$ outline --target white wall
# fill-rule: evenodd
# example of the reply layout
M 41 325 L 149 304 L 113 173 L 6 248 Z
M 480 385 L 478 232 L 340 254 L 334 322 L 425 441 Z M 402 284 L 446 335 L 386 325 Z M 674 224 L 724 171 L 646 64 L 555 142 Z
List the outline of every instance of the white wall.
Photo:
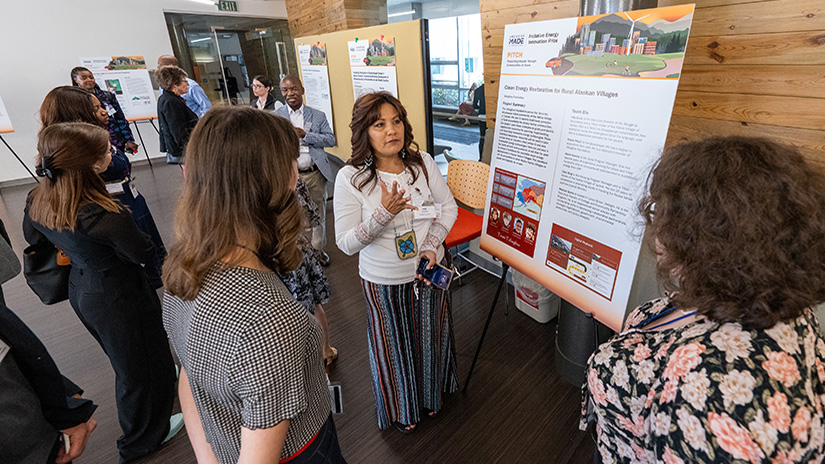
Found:
M 79 56 L 143 55 L 151 68 L 160 55 L 173 53 L 163 11 L 172 12 L 287 18 L 284 0 L 259 1 L 251 0 L 238 0 L 238 13 L 218 12 L 215 6 L 190 0 L 30 0 L 26 1 L 3 1 L 0 13 L 0 93 L 16 131 L 2 136 L 24 161 L 31 165 L 36 151 L 36 135 L 39 128 L 38 110 L 43 98 L 53 87 L 70 84 L 69 71 L 79 64 Z M 29 178 L 27 172 L 4 146 L 0 143 L 0 183 Z M 159 156 L 157 134 L 148 124 L 141 124 L 141 132 L 151 157 Z

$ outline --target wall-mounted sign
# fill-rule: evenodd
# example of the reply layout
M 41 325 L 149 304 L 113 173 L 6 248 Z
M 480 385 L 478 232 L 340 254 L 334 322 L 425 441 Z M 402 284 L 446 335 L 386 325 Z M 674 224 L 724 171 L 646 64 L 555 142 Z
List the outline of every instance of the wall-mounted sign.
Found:
M 238 12 L 237 1 L 221 0 L 217 2 L 219 12 L 220 11 L 227 11 Z

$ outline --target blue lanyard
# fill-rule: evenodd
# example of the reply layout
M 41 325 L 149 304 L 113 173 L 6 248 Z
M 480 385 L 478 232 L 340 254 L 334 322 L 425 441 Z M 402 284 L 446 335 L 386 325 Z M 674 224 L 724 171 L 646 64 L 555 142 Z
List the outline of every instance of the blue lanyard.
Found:
M 650 317 L 646 319 L 635 325 L 631 326 L 631 329 L 636 329 L 644 326 L 650 323 L 668 315 L 672 313 L 676 309 L 674 306 L 670 305 L 666 310 L 660 313 Z M 692 311 L 672 320 L 655 326 L 646 330 L 653 330 L 673 323 L 696 314 L 696 311 Z
M 668 315 L 673 312 L 676 308 L 670 304 L 669 307 L 664 311 L 648 318 L 635 325 L 631 326 L 631 329 L 636 329 L 656 320 Z
M 692 311 L 690 312 L 685 314 L 679 317 L 672 320 L 647 329 L 648 330 L 654 330 L 661 327 L 671 324 L 678 321 L 696 314 L 696 311 Z

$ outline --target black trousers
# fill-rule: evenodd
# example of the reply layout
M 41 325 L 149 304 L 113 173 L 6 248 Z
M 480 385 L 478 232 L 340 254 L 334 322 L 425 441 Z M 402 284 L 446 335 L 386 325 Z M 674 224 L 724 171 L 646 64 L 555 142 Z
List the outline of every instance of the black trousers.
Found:
M 119 421 L 123 433 L 117 442 L 121 463 L 133 461 L 155 451 L 169 431 L 169 421 L 175 395 L 175 369 L 166 334 L 163 328 L 160 302 L 155 291 L 150 286 L 142 269 L 136 266 L 128 266 L 113 272 L 99 273 L 73 268 L 70 276 L 69 289 L 70 302 L 79 318 L 107 354 L 116 376 L 116 399 Z
M 343 456 L 338 442 L 337 431 L 331 414 L 320 430 L 312 443 L 301 453 L 293 456 L 288 460 L 289 464 L 346 464 L 346 460 Z

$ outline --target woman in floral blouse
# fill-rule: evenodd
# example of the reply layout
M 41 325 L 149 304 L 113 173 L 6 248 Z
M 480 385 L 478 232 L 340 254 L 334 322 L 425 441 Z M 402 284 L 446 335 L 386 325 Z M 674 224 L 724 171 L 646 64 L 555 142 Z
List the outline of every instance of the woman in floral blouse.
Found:
M 762 139 L 727 137 L 683 144 L 669 149 L 653 171 L 648 193 L 639 208 L 655 239 L 659 277 L 670 296 L 644 304 L 629 315 L 623 332 L 599 347 L 589 361 L 584 396 L 582 428 L 595 419 L 598 438 L 597 453 L 604 463 L 821 462 L 825 445 L 824 403 L 825 397 L 825 345 L 811 307 L 825 300 L 825 175 L 794 150 Z

